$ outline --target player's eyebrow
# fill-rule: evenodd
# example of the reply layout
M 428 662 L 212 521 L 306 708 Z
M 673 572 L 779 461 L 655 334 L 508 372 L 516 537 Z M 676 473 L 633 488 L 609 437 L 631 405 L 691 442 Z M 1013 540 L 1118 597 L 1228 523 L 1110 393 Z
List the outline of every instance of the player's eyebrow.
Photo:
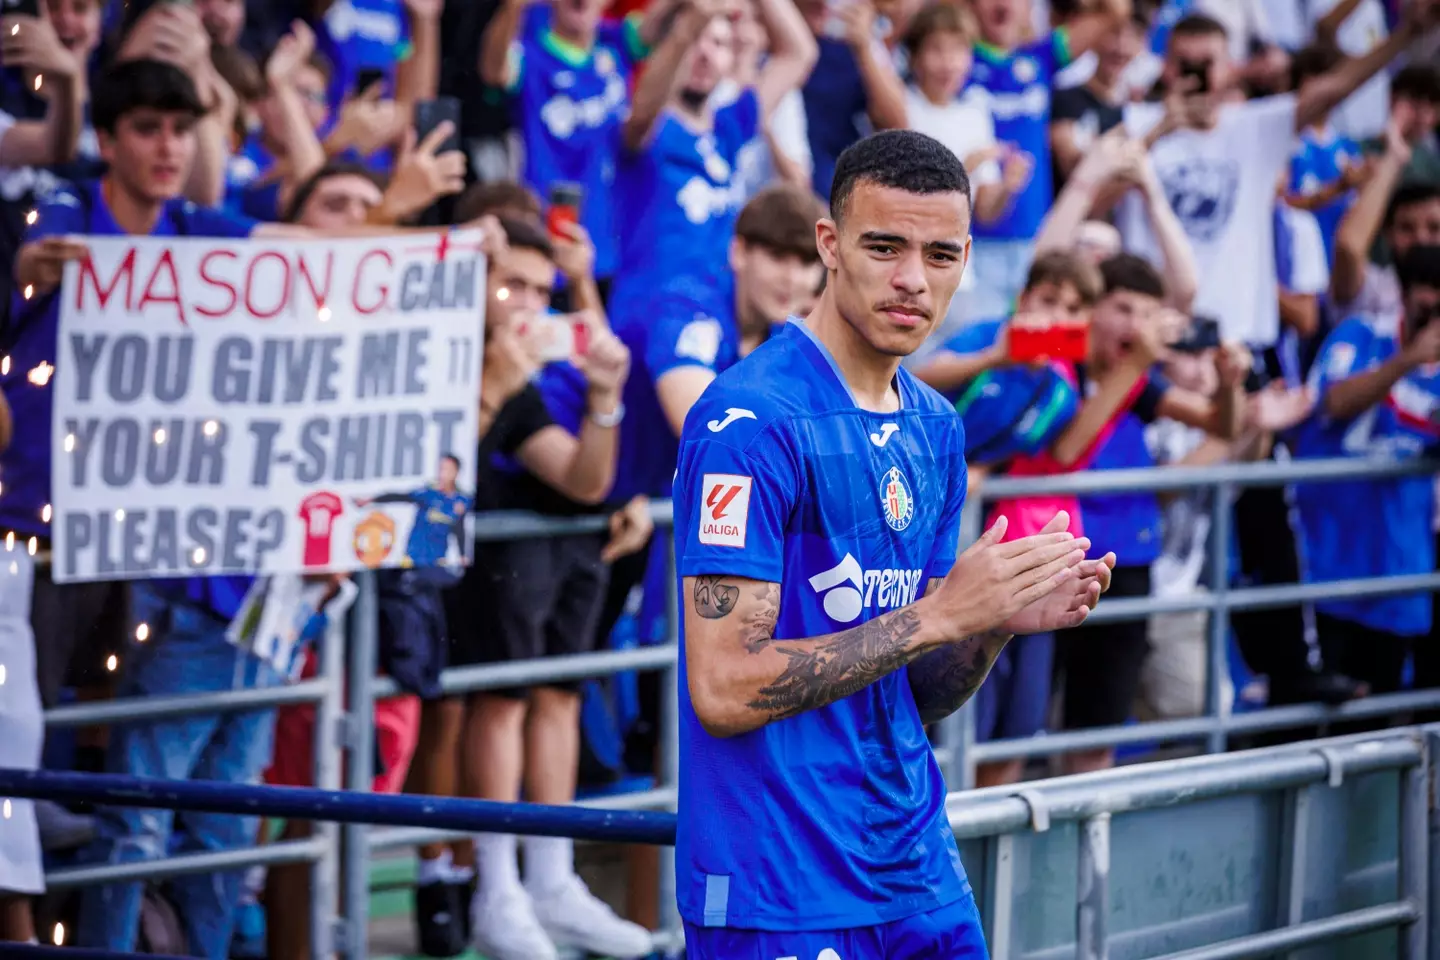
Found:
M 912 246 L 911 240 L 903 236 L 876 231 L 866 231 L 859 236 L 862 243 L 880 243 L 902 248 Z M 963 252 L 963 244 L 952 241 L 939 240 L 923 243 L 922 248 L 929 251 L 938 251 L 958 255 Z

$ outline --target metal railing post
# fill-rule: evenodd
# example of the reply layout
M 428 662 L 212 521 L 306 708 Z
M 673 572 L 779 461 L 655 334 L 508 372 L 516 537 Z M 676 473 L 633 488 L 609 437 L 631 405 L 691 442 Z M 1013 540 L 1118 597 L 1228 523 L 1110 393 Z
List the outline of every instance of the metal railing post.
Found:
M 1430 801 L 1430 770 L 1433 760 L 1431 739 L 1422 733 L 1419 735 L 1422 763 L 1405 769 L 1401 772 L 1399 798 L 1400 803 L 1399 876 L 1400 897 L 1414 904 L 1420 914 L 1416 921 L 1401 929 L 1399 939 L 1399 960 L 1426 960 L 1429 918 L 1427 908 L 1429 879 Z
M 373 779 L 374 701 L 374 680 L 378 659 L 379 602 L 375 572 L 367 571 L 356 575 L 358 590 L 351 619 L 348 682 L 346 789 L 360 793 L 371 793 Z M 369 852 L 368 825 L 348 822 L 343 829 L 342 868 L 343 872 L 346 940 L 343 955 L 353 960 L 364 960 L 368 955 Z
M 1215 721 L 1206 747 L 1212 754 L 1226 751 L 1228 712 L 1224 694 L 1226 685 L 1230 683 L 1228 657 L 1230 622 L 1228 601 L 1230 573 L 1230 547 L 1233 513 L 1233 484 L 1218 481 L 1213 487 L 1211 538 L 1209 545 L 1213 603 L 1209 621 L 1206 714 Z
M 341 785 L 342 755 L 341 727 L 344 713 L 344 657 L 346 623 L 342 620 L 329 622 L 318 646 L 318 667 L 316 675 L 325 682 L 325 691 L 315 707 L 313 785 L 320 789 L 338 789 Z M 337 824 L 317 821 L 312 824 L 313 836 L 323 844 L 324 853 L 311 866 L 311 955 L 318 960 L 331 956 L 335 950 L 339 895 L 339 849 L 340 829 Z
M 676 663 L 666 668 L 663 675 L 660 736 L 661 754 L 660 785 L 678 787 L 679 763 L 679 670 L 678 657 Z M 679 923 L 675 884 L 675 856 L 673 847 L 662 847 L 660 851 L 658 887 L 660 901 L 657 914 L 662 930 L 678 929 Z M 680 639 L 680 619 L 674 534 L 672 529 L 666 536 L 665 550 L 666 562 L 665 585 L 668 642 L 678 646 Z
M 1084 819 L 1079 832 L 1079 846 L 1076 907 L 1077 960 L 1108 960 L 1107 932 L 1110 855 L 1110 814 L 1103 812 Z

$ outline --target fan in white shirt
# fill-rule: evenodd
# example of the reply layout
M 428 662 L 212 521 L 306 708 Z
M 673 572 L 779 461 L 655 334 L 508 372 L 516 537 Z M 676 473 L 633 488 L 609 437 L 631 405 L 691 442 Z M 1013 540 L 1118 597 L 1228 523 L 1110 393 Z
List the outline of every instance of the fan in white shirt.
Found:
M 1411 41 L 1432 29 L 1440 13 L 1440 0 L 1413 0 L 1401 29 L 1363 56 L 1345 60 L 1332 71 L 1312 80 L 1299 94 L 1270 97 L 1242 103 L 1227 103 L 1236 74 L 1224 27 L 1209 17 L 1189 16 L 1177 23 L 1170 37 L 1164 79 L 1171 91 L 1182 91 L 1167 104 L 1133 104 L 1126 108 L 1125 126 L 1132 135 L 1145 137 L 1158 175 L 1194 249 L 1199 269 L 1199 292 L 1193 311 L 1220 319 L 1223 338 L 1258 347 L 1271 347 L 1278 339 L 1280 324 L 1274 251 L 1274 186 L 1289 160 L 1296 133 L 1316 121 L 1402 53 Z M 1156 244 L 1135 198 L 1128 198 L 1121 208 L 1120 226 L 1128 249 L 1156 258 Z M 1204 92 L 1196 92 L 1196 78 L 1186 67 L 1204 72 Z

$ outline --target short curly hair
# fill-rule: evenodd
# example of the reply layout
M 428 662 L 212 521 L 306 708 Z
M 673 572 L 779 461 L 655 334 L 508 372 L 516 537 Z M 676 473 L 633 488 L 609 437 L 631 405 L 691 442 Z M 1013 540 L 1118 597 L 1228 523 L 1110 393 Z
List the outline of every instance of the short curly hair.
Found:
M 922 195 L 958 192 L 964 194 L 968 206 L 971 201 L 971 188 L 969 178 L 960 159 L 940 142 L 924 134 L 909 130 L 888 130 L 863 138 L 842 152 L 836 164 L 830 199 L 830 217 L 838 223 L 844 215 L 844 208 L 855 188 L 862 182 Z

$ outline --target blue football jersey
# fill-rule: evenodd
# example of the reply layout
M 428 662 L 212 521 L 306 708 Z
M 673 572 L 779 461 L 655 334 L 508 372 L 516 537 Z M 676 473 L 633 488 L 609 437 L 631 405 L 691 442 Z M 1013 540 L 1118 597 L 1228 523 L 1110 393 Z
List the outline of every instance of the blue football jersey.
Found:
M 609 278 L 618 264 L 619 209 L 616 203 L 616 159 L 621 147 L 621 131 L 630 107 L 629 83 L 633 72 L 645 53 L 635 18 L 601 23 L 593 47 L 587 51 L 565 42 L 552 32 L 550 6 L 540 3 L 529 8 L 520 35 L 511 48 L 508 79 L 514 125 L 524 145 L 522 179 L 543 198 L 556 182 L 575 182 L 581 186 L 580 220 L 595 244 L 595 276 Z
M 623 502 L 638 494 L 657 497 L 669 496 L 677 458 L 678 440 L 659 400 L 657 384 L 669 372 L 684 367 L 695 367 L 718 374 L 734 364 L 739 358 L 740 336 L 735 315 L 733 277 L 726 271 L 716 279 L 680 275 L 662 287 L 641 313 L 623 311 L 612 315 L 615 332 L 631 353 L 631 369 L 624 388 L 625 419 L 621 426 L 619 459 L 611 500 Z
M 845 630 L 923 597 L 929 578 L 944 576 L 954 563 L 966 483 L 963 429 L 950 404 L 903 369 L 896 375 L 901 409 L 888 415 L 860 410 L 827 349 L 794 320 L 780 333 L 719 377 L 691 410 L 682 436 L 674 499 L 678 576 L 725 575 L 779 583 L 781 594 L 776 640 L 813 637 Z M 904 670 L 894 672 L 846 698 L 742 735 L 715 739 L 701 727 L 690 700 L 682 635 L 680 662 L 680 768 L 676 864 L 679 911 L 692 924 L 763 930 L 839 929 L 875 925 L 932 910 L 962 898 L 970 889 L 945 812 L 945 783 L 933 756 Z
M 726 263 L 735 223 L 745 198 L 736 174 L 741 150 L 760 132 L 760 100 L 753 89 L 746 89 L 732 102 L 715 111 L 712 131 L 697 133 L 669 112 L 661 114 L 651 141 L 640 153 L 621 153 L 616 182 L 616 203 L 633 229 L 623 230 L 620 239 L 620 268 L 611 302 L 644 297 L 658 283 L 679 273 L 707 273 Z
M 975 55 L 968 86 L 985 91 L 998 142 L 1012 144 L 1035 159 L 1034 170 L 1026 187 L 1013 198 L 1002 219 L 990 225 L 975 223 L 973 231 L 976 239 L 1027 240 L 1035 238 L 1054 198 L 1049 141 L 1051 90 L 1055 75 L 1072 61 L 1065 29 L 1061 28 L 1009 52 L 982 42 L 975 45 Z
M 1295 485 L 1295 492 L 1309 578 L 1313 582 L 1374 576 L 1430 573 L 1436 568 L 1433 533 L 1434 489 L 1430 477 L 1404 477 Z M 1440 370 L 1421 370 L 1412 371 L 1396 383 L 1385 400 L 1350 420 L 1338 422 L 1318 412 L 1298 430 L 1292 448 L 1297 458 L 1372 457 L 1414 458 L 1433 451 L 1440 438 Z M 1311 384 L 1321 400 L 1336 383 L 1385 363 L 1399 348 L 1395 338 L 1363 320 L 1354 318 L 1342 322 L 1326 339 L 1311 373 Z M 1395 596 L 1316 602 L 1316 609 L 1336 617 L 1402 635 L 1428 634 L 1432 619 L 1431 597 L 1426 593 Z

